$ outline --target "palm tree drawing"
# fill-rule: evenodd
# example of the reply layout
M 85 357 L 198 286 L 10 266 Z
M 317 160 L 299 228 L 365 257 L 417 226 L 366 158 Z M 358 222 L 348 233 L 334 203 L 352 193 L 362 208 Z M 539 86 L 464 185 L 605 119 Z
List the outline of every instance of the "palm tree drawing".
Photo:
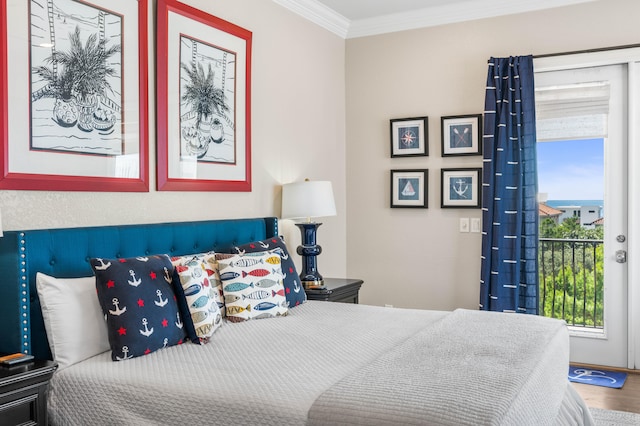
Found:
M 189 65 L 181 62 L 181 67 L 185 72 L 189 80 L 184 86 L 184 91 L 182 95 L 182 101 L 189 105 L 196 116 L 195 130 L 184 129 L 183 134 L 187 142 L 187 151 L 191 154 L 201 158 L 205 155 L 211 141 L 218 143 L 222 142 L 223 138 L 222 124 L 218 118 L 212 119 L 213 114 L 221 117 L 230 109 L 226 102 L 223 89 L 215 86 L 214 81 L 215 74 L 210 63 L 206 74 L 201 63 Z
M 95 126 L 103 130 L 105 125 L 113 126 L 116 116 L 105 108 L 99 106 L 99 96 L 106 96 L 108 91 L 113 92 L 108 78 L 117 76 L 117 70 L 107 64 L 107 60 L 113 55 L 121 51 L 121 45 L 106 47 L 106 40 L 99 40 L 96 33 L 90 34 L 84 46 L 81 40 L 79 27 L 76 25 L 75 31 L 69 34 L 70 47 L 68 51 L 57 51 L 45 60 L 49 64 L 56 63 L 60 69 L 57 73 L 51 68 L 44 66 L 35 67 L 33 71 L 50 84 L 43 95 L 57 99 L 54 115 L 60 125 L 67 126 L 75 124 L 70 113 L 74 108 L 79 109 L 76 118 L 80 130 L 91 131 Z M 63 115 L 60 109 L 65 110 Z

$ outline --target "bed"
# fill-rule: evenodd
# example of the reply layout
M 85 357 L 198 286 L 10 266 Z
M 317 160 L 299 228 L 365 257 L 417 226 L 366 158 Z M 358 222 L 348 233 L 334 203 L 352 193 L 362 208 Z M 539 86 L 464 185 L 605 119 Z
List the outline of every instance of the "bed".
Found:
M 173 259 L 197 253 L 243 253 L 258 242 L 274 240 L 279 236 L 277 218 L 244 219 L 5 232 L 0 241 L 0 270 L 4 271 L 0 291 L 0 352 L 28 352 L 39 358 L 56 359 L 63 367 L 54 373 L 48 392 L 49 422 L 54 425 L 122 424 L 141 425 L 174 424 L 345 425 L 367 424 L 510 425 L 594 424 L 587 407 L 566 380 L 569 348 L 565 324 L 546 318 L 458 309 L 452 312 L 392 308 L 314 301 L 302 303 L 272 303 L 279 313 L 242 322 L 223 320 L 203 345 L 186 340 L 123 361 L 102 339 L 104 350 L 89 352 L 74 359 L 65 358 L 47 332 L 51 335 L 50 315 L 45 323 L 36 276 L 44 274 L 60 284 L 80 283 L 94 275 L 109 259 L 115 262 L 166 254 Z M 251 289 L 253 295 L 285 293 L 256 287 Z M 261 252 L 252 254 L 265 270 Z M 229 319 L 234 312 L 233 304 L 227 304 Z M 113 305 L 108 310 L 121 312 L 123 306 Z M 82 340 L 91 346 L 89 332 Z M 159 302 L 169 299 L 158 294 Z M 287 255 L 278 249 L 282 259 Z

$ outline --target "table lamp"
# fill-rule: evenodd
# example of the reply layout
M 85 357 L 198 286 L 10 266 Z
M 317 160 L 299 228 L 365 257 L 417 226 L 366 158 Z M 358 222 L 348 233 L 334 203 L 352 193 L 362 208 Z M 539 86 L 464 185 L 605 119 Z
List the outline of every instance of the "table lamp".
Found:
M 301 245 L 297 248 L 297 252 L 302 258 L 302 270 L 300 274 L 301 281 L 306 289 L 321 289 L 325 287 L 322 275 L 318 271 L 316 258 L 322 251 L 321 246 L 316 243 L 316 230 L 322 223 L 312 221 L 313 218 L 331 216 L 336 216 L 336 210 L 331 181 L 311 181 L 307 179 L 305 181 L 286 184 L 282 186 L 282 218 L 295 220 L 304 219 L 304 222 L 296 222 L 295 224 L 301 231 Z

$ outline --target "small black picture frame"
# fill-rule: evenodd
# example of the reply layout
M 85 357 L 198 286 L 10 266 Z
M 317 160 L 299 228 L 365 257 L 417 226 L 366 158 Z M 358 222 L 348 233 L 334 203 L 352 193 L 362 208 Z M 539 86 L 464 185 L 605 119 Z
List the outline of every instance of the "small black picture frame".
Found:
M 470 115 L 448 116 L 441 117 L 441 135 L 442 157 L 453 156 L 482 155 L 482 114 L 472 114 Z
M 428 116 L 421 117 L 394 119 L 390 119 L 390 129 L 391 157 L 401 157 L 424 156 L 428 156 Z
M 441 208 L 480 208 L 481 200 L 481 188 L 482 168 L 443 168 L 441 171 Z
M 390 208 L 428 208 L 428 169 L 403 169 L 401 170 L 391 170 L 390 177 Z

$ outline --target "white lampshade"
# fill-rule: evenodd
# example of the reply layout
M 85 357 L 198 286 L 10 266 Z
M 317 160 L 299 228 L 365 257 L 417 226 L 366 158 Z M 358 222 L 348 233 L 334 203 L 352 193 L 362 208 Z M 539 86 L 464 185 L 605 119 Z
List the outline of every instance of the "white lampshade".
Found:
M 302 182 L 291 183 L 283 185 L 282 190 L 282 212 L 281 217 L 284 219 L 295 219 L 334 216 L 336 215 L 336 210 L 331 181 L 312 181 L 306 180 Z

